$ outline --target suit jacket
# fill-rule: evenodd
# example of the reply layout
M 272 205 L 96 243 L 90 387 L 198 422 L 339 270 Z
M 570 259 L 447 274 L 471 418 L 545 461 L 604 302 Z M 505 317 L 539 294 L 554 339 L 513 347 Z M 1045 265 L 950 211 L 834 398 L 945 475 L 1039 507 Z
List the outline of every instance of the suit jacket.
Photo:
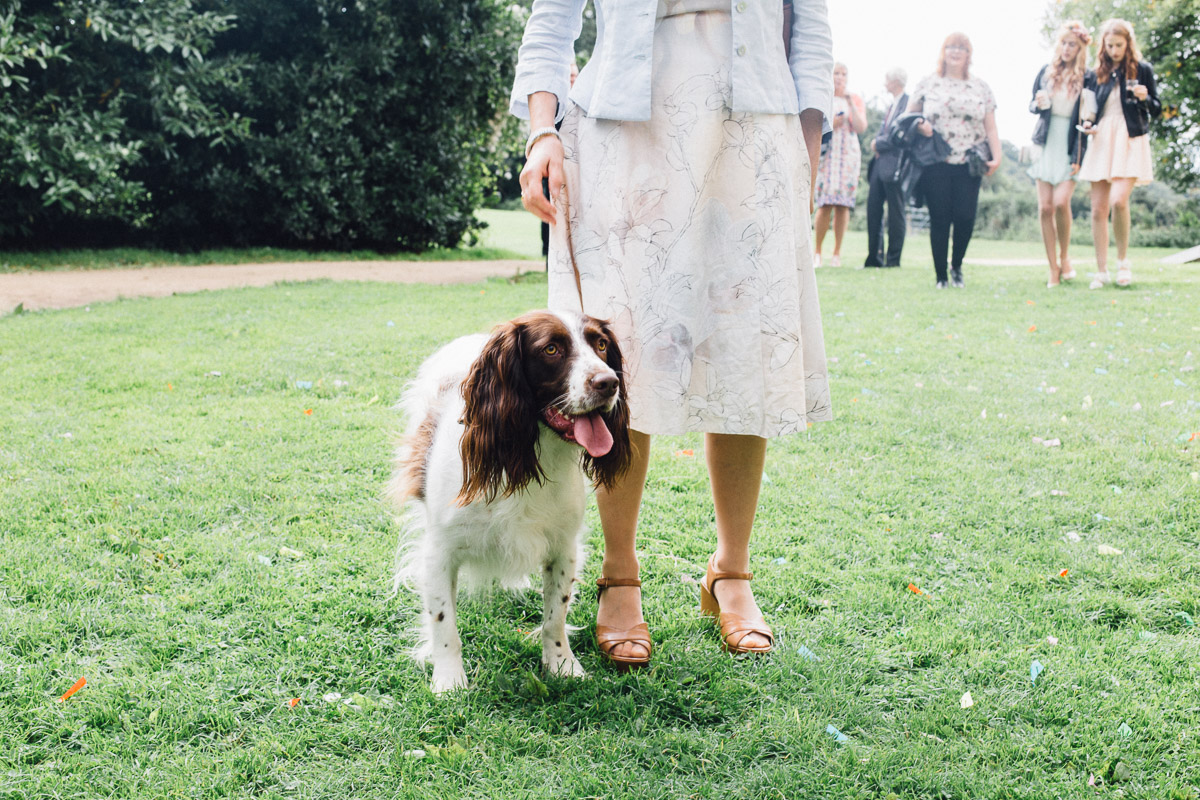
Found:
M 872 170 L 880 170 L 879 175 L 884 182 L 895 182 L 900 159 L 900 149 L 890 141 L 891 134 L 895 128 L 897 122 L 905 112 L 909 97 L 905 91 L 896 100 L 894 110 L 890 111 L 891 119 L 885 121 L 875 139 L 875 153 L 868 165 L 868 181 L 872 175 Z

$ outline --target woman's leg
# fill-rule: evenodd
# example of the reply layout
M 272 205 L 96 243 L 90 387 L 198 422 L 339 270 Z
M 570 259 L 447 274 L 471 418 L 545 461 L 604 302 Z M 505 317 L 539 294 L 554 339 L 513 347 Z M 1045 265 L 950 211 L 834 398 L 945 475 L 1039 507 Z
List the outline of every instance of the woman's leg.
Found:
M 1113 231 L 1117 252 L 1118 260 L 1124 261 L 1127 256 L 1131 229 L 1130 196 L 1136 184 L 1136 178 L 1121 178 L 1113 180 L 1109 199 L 1112 212 Z
M 834 217 L 833 224 L 835 239 L 834 256 L 840 256 L 843 239 L 846 232 L 850 221 L 851 209 L 845 206 L 834 206 Z
M 821 206 L 816 209 L 815 223 L 816 245 L 815 251 L 817 255 L 821 254 L 825 236 L 830 226 L 831 206 Z
M 973 234 L 982 179 L 971 175 L 965 166 L 955 165 L 952 217 L 954 227 L 953 234 L 953 248 L 950 265 L 954 269 L 961 269 L 965 255 Z
M 1045 249 L 1049 266 L 1049 284 L 1056 284 L 1060 283 L 1060 268 L 1057 259 L 1057 242 L 1056 209 L 1054 203 L 1055 187 L 1046 181 L 1038 180 L 1036 184 L 1040 225 Z
M 597 489 L 596 498 L 605 540 L 605 547 L 601 575 L 610 578 L 637 578 L 639 570 L 635 547 L 637 521 L 648 468 L 650 444 L 650 436 L 630 429 L 632 456 L 630 468 L 618 485 L 609 490 Z M 611 626 L 624 631 L 643 621 L 640 588 L 627 586 L 611 586 L 601 593 L 597 615 L 597 624 Z M 648 655 L 642 645 L 623 642 L 613 648 L 612 655 L 627 658 L 642 658 Z
M 1071 208 L 1071 199 L 1075 186 L 1075 181 L 1067 180 L 1054 187 L 1053 200 L 1059 248 L 1059 262 L 1060 272 L 1069 272 L 1069 256 L 1070 236 L 1072 223 Z
M 709 433 L 705 435 L 705 449 L 716 514 L 717 544 L 715 563 L 718 571 L 749 572 L 749 546 L 757 505 L 766 452 L 766 439 L 754 436 Z M 714 593 L 722 611 L 754 621 L 762 616 L 754 598 L 749 581 L 721 580 L 714 586 Z M 741 642 L 744 647 L 763 647 L 770 644 L 769 640 L 757 634 L 750 634 Z
M 948 279 L 947 261 L 952 201 L 946 171 L 949 165 L 935 164 L 926 168 L 921 178 L 921 183 L 929 212 L 931 249 L 937 281 L 943 282 Z
M 1108 233 L 1108 222 L 1110 195 L 1112 184 L 1107 181 L 1093 181 L 1091 185 L 1091 199 L 1092 213 L 1091 222 L 1098 273 L 1107 274 L 1107 262 L 1109 238 Z

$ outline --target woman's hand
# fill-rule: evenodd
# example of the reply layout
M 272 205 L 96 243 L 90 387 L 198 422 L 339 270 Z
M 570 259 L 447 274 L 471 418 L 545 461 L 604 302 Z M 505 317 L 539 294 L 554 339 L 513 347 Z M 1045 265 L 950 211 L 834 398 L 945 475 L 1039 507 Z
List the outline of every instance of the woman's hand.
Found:
M 1085 122 L 1081 125 L 1076 127 L 1085 135 L 1090 136 L 1095 135 L 1097 129 L 1092 122 Z
M 1145 101 L 1149 94 L 1147 87 L 1144 85 L 1140 84 L 1133 87 L 1132 90 L 1134 97 L 1139 101 Z
M 561 142 L 556 136 L 544 136 L 534 144 L 520 177 L 522 203 L 525 209 L 547 224 L 554 225 L 556 218 L 554 203 L 563 184 L 563 150 Z M 551 200 L 546 199 L 543 190 L 542 178 L 548 178 Z
M 993 175 L 998 169 L 1002 160 L 998 157 L 985 162 L 988 168 L 985 175 L 989 177 Z
M 860 135 L 866 131 L 867 125 L 867 119 L 864 102 L 860 96 L 855 94 L 850 94 L 848 97 L 851 109 L 850 114 L 850 123 L 855 133 Z
M 932 124 L 926 119 L 922 119 L 916 126 L 919 133 L 926 137 L 932 137 L 934 130 Z
M 558 136 L 546 135 L 536 141 L 530 151 L 520 177 L 522 192 L 522 203 L 525 209 L 550 225 L 555 224 L 556 215 L 554 205 L 564 181 L 562 144 Z M 558 99 L 552 92 L 534 92 L 528 96 L 531 130 L 537 130 L 553 126 L 558 106 Z M 544 195 L 542 185 L 543 178 L 547 178 L 551 200 L 547 200 Z

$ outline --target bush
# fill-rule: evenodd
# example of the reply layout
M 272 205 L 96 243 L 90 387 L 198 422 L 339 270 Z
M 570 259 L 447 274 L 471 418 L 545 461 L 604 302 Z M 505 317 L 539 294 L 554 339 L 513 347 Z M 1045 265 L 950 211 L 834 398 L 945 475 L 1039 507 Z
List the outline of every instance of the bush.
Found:
M 498 141 L 511 123 L 505 111 L 520 32 L 520 20 L 495 0 L 161 0 L 153 6 L 104 0 L 83 7 L 81 0 L 6 19 L 21 41 L 0 45 L 0 84 L 8 74 L 23 86 L 21 105 L 0 99 L 0 192 L 23 191 L 17 208 L 0 220 L 0 235 L 24 239 L 26 244 L 94 244 L 114 240 L 180 248 L 222 244 L 330 248 L 418 249 L 455 246 L 477 226 L 472 212 L 481 205 Z M 6 72 L 5 59 L 31 45 L 50 53 Z M 28 184 L 27 154 L 54 168 L 51 177 Z M 69 130 L 55 128 L 56 112 L 69 108 Z M 30 135 L 20 133 L 31 119 L 45 122 Z

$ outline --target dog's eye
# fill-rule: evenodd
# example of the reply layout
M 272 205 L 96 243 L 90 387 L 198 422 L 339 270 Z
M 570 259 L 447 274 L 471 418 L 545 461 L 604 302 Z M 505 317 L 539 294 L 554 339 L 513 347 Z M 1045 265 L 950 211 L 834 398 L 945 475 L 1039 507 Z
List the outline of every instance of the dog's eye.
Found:
M 552 356 L 557 354 L 559 349 L 556 344 L 550 344 L 545 347 L 543 351 L 546 355 Z
M 605 339 L 600 339 L 597 343 L 597 350 L 600 352 L 605 352 L 607 348 L 607 343 Z

